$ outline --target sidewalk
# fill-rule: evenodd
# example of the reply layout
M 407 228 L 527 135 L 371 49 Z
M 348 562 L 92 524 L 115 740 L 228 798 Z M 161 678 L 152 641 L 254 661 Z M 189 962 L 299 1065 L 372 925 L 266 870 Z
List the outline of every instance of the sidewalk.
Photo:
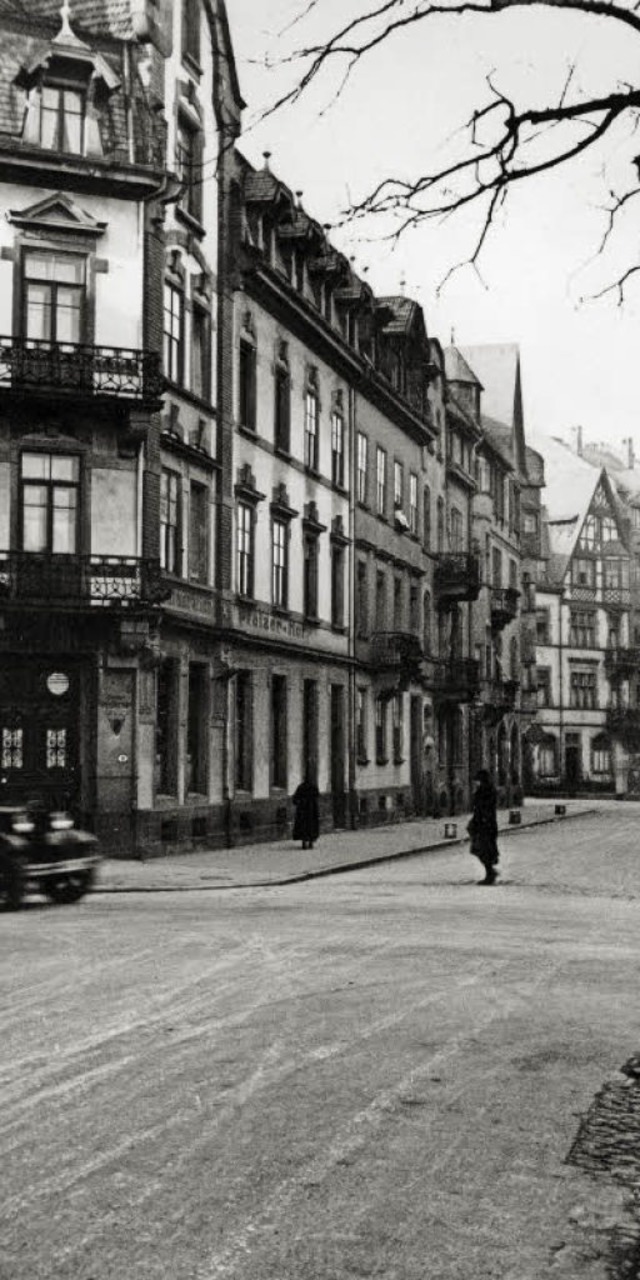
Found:
M 100 868 L 97 892 L 110 893 L 187 891 L 272 886 L 298 882 L 364 866 L 466 843 L 467 814 L 451 819 L 419 819 L 367 829 L 332 832 L 322 836 L 312 850 L 303 850 L 292 839 L 163 857 L 145 862 L 105 859 Z M 515 834 L 529 827 L 591 814 L 601 807 L 597 801 L 564 801 L 567 811 L 564 817 L 554 816 L 555 801 L 536 800 L 526 803 L 521 810 L 521 825 L 509 826 L 509 810 L 501 810 L 498 816 L 499 830 Z M 445 839 L 445 821 L 457 824 L 457 839 Z

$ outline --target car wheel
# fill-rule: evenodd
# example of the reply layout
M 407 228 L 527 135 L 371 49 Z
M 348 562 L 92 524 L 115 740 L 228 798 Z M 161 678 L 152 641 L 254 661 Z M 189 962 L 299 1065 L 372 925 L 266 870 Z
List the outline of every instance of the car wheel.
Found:
M 57 904 L 70 904 L 80 900 L 92 887 L 95 879 L 95 874 L 93 870 L 73 873 L 53 879 L 44 882 L 43 888 L 49 900 Z

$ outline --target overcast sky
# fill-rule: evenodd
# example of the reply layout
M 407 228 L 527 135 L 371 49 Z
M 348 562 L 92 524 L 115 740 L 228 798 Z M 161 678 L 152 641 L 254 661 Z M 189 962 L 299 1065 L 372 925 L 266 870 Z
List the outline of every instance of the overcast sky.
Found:
M 365 0 L 323 0 L 293 28 L 287 25 L 306 8 L 309 0 L 227 0 L 241 86 L 247 105 L 242 146 L 252 163 L 261 164 L 263 149 L 272 151 L 272 169 L 294 190 L 302 190 L 304 207 L 318 220 L 335 224 L 349 199 L 362 196 L 385 175 L 416 176 L 456 142 L 446 142 L 469 117 L 474 106 L 486 97 L 484 74 L 493 70 L 498 86 L 538 107 L 559 95 L 571 60 L 579 67 L 573 82 L 590 97 L 636 78 L 640 41 L 610 21 L 540 10 L 483 18 L 453 18 L 420 24 L 382 46 L 364 62 L 334 103 L 335 77 L 325 77 L 295 104 L 260 122 L 260 114 L 291 83 L 295 68 L 276 64 L 291 49 L 368 7 Z M 587 439 L 617 442 L 632 434 L 640 454 L 637 387 L 640 343 L 640 274 L 622 311 L 613 297 L 600 302 L 579 302 L 615 277 L 616 267 L 640 260 L 640 201 L 630 204 L 608 258 L 592 260 L 606 222 L 602 208 L 612 187 L 621 192 L 633 186 L 640 139 L 629 126 L 619 129 L 606 149 L 567 170 L 523 184 L 508 204 L 480 262 L 484 283 L 468 268 L 456 274 L 438 297 L 437 289 L 448 269 L 469 254 L 475 224 L 432 224 L 409 233 L 395 248 L 381 236 L 388 229 L 374 222 L 334 233 L 335 242 L 355 258 L 377 294 L 399 292 L 401 279 L 423 306 L 429 332 L 447 344 L 453 331 L 459 345 L 487 342 L 518 342 L 521 348 L 528 434 L 568 434 L 580 423 Z

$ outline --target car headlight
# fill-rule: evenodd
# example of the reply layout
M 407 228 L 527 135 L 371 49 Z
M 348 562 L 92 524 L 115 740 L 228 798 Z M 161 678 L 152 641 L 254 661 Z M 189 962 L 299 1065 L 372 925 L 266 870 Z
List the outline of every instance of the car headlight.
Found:
M 50 818 L 50 828 L 54 831 L 64 831 L 72 829 L 74 825 L 74 820 L 68 813 L 62 812 L 53 812 Z
M 35 828 L 35 824 L 24 814 L 17 814 L 12 820 L 11 826 L 14 833 L 19 834 L 31 834 Z

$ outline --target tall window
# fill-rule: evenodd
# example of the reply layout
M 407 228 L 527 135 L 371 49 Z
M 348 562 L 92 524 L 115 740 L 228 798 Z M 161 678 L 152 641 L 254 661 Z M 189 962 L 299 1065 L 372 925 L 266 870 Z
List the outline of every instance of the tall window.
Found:
M 196 582 L 206 583 L 208 576 L 208 523 L 209 501 L 208 491 L 205 485 L 193 481 L 190 486 L 189 517 L 189 577 Z
M 537 705 L 539 709 L 547 708 L 552 706 L 551 669 L 547 667 L 538 667 L 536 673 L 537 699 Z
M 571 574 L 572 583 L 575 585 L 585 586 L 592 589 L 595 588 L 595 561 L 591 559 L 581 558 L 577 558 L 572 561 Z
M 24 453 L 21 457 L 20 481 L 22 550 L 29 552 L 50 552 L 56 554 L 73 554 L 77 551 L 79 500 L 79 457 L 42 453 Z
M 386 578 L 383 570 L 377 570 L 376 575 L 375 616 L 376 631 L 385 630 L 386 624 Z
M 423 546 L 426 551 L 431 550 L 431 494 L 429 486 L 425 486 L 423 493 Z
M 184 374 L 184 295 L 182 289 L 170 282 L 166 282 L 164 288 L 164 371 L 169 380 L 182 385 Z
M 286 677 L 279 675 L 273 675 L 271 685 L 271 785 L 275 788 L 286 788 L 288 772 L 287 767 L 287 690 Z
M 555 737 L 549 734 L 544 737 L 541 741 L 538 750 L 538 772 L 541 777 L 551 777 L 556 776 L 558 772 L 557 751 L 557 741 Z
M 579 648 L 593 648 L 596 644 L 596 615 L 594 611 L 576 610 L 572 609 L 570 617 L 570 645 Z
M 163 794 L 174 795 L 177 789 L 177 741 L 177 674 L 176 663 L 170 659 L 165 659 L 158 669 L 156 691 L 155 743 L 156 749 L 156 790 Z
M 305 400 L 305 466 L 313 471 L 318 471 L 318 438 L 319 404 L 317 392 L 313 387 L 306 391 Z
M 379 515 L 384 515 L 386 512 L 387 498 L 387 455 L 385 450 L 378 446 L 376 452 L 376 509 Z
M 358 431 L 357 442 L 357 500 L 362 504 L 366 504 L 367 500 L 368 451 L 368 439 L 366 435 Z
M 403 467 L 400 462 L 395 461 L 393 470 L 394 480 L 394 506 L 398 508 L 402 507 L 404 498 L 404 478 Z
M 182 57 L 188 56 L 198 64 L 200 60 L 200 9 L 199 0 L 183 0 L 182 5 Z
M 393 591 L 393 624 L 395 630 L 402 630 L 404 619 L 404 599 L 403 582 L 401 577 L 397 576 L 394 578 Z
M 187 731 L 187 776 L 185 781 L 187 793 L 207 794 L 208 735 L 207 731 L 208 717 L 208 707 L 207 684 L 208 671 L 204 664 L 189 663 Z
M 240 671 L 235 678 L 235 787 L 239 790 L 251 791 L 253 783 L 253 754 L 252 750 L 253 732 L 252 681 L 251 673 L 247 671 Z
M 416 585 L 412 584 L 409 590 L 409 625 L 412 632 L 417 632 L 419 628 L 419 616 L 418 589 Z
M 318 618 L 318 583 L 319 543 L 318 538 L 315 534 L 307 533 L 304 537 L 303 593 L 303 610 L 306 618 L 314 620 Z
M 424 651 L 427 656 L 431 654 L 432 646 L 432 606 L 431 595 L 429 591 L 425 591 L 423 597 L 423 645 Z
M 356 628 L 358 637 L 363 638 L 368 635 L 368 619 L 369 615 L 368 604 L 368 580 L 367 563 L 363 560 L 358 560 L 356 568 L 356 599 L 355 603 L 356 621 Z
M 254 516 L 252 505 L 240 501 L 237 505 L 237 589 L 240 596 L 249 597 L 253 596 L 254 564 L 253 522 Z
M 464 550 L 464 542 L 463 519 L 461 511 L 455 507 L 451 507 L 451 550 L 454 552 L 460 552 Z
M 331 553 L 331 621 L 333 627 L 344 627 L 344 591 L 345 559 L 344 548 L 341 544 L 333 543 Z
M 183 193 L 180 199 L 180 207 L 191 216 L 200 222 L 202 215 L 202 187 L 201 166 L 202 146 L 200 130 L 194 127 L 190 122 L 181 117 L 178 119 L 176 149 L 176 165 L 179 179 L 183 187 Z
M 399 763 L 403 760 L 404 742 L 404 716 L 403 695 L 400 693 L 395 695 L 393 702 L 393 757 L 395 763 Z
M 290 410 L 291 388 L 289 368 L 284 362 L 277 362 L 275 371 L 274 392 L 275 399 L 274 410 L 274 447 L 281 452 L 290 453 Z
M 84 256 L 62 253 L 27 251 L 24 256 L 24 315 L 23 328 L 25 337 L 50 342 L 63 342 L 78 343 L 82 341 L 86 291 L 86 262 Z
M 359 763 L 366 763 L 368 758 L 367 751 L 367 739 L 368 735 L 367 730 L 367 693 L 366 689 L 362 687 L 358 687 L 356 691 L 355 738 L 356 754 Z
M 594 709 L 597 705 L 597 687 L 595 671 L 588 671 L 572 670 L 570 674 L 570 707 L 577 709 Z
M 410 473 L 409 482 L 409 526 L 411 534 L 415 536 L 418 534 L 418 476 L 414 473 Z
M 502 556 L 500 550 L 494 547 L 492 551 L 492 585 L 497 588 L 502 587 Z
M 302 730 L 303 763 L 305 771 L 313 780 L 317 780 L 319 723 L 318 718 L 318 681 L 311 679 L 305 679 L 303 683 L 303 723 Z
M 437 500 L 437 532 L 436 530 L 437 552 L 442 553 L 445 549 L 445 525 L 444 500 L 440 495 Z
M 342 414 L 338 412 L 333 412 L 331 422 L 332 450 L 332 483 L 339 487 L 344 487 L 344 420 Z
M 275 518 L 272 523 L 272 601 L 275 606 L 286 608 L 288 604 L 288 522 L 281 519 Z
M 178 574 L 180 570 L 180 488 L 181 478 L 177 473 L 163 469 L 161 476 L 160 520 L 160 556 L 161 566 L 169 573 Z
M 42 86 L 40 120 L 40 145 L 44 148 L 72 154 L 81 154 L 84 148 L 84 132 L 85 98 L 84 92 L 62 85 L 46 84 Z
M 547 608 L 536 608 L 536 642 L 543 645 L 550 643 L 550 610 Z
M 255 344 L 241 338 L 239 352 L 239 424 L 247 430 L 256 431 L 256 424 L 257 401 L 256 397 L 257 385 L 257 356 Z
M 376 751 L 376 762 L 380 764 L 386 763 L 387 757 L 387 717 L 388 705 L 385 699 L 379 697 L 376 699 L 375 710 L 375 729 Z
M 211 396 L 211 332 L 209 312 L 202 306 L 194 305 L 192 312 L 191 375 L 191 389 L 193 393 L 201 398 L 209 400 Z
M 592 741 L 591 747 L 592 763 L 592 770 L 594 774 L 608 777 L 611 773 L 611 746 L 609 738 L 606 734 L 598 734 Z

